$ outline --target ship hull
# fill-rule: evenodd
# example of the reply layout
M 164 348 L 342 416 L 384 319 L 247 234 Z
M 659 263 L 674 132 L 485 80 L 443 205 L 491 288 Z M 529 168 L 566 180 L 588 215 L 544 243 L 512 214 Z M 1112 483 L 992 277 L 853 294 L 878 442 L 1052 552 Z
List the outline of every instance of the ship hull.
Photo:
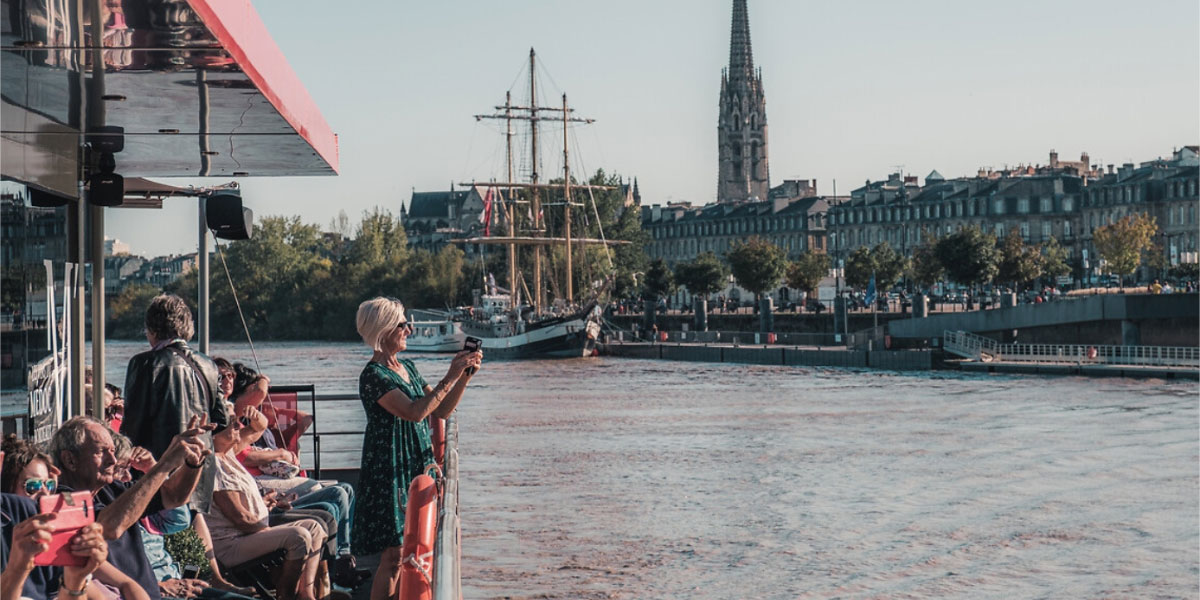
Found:
M 505 335 L 500 331 L 508 325 L 499 326 L 483 323 L 463 325 L 468 335 L 479 338 L 482 342 L 482 349 L 486 359 L 566 358 L 575 358 L 592 355 L 596 342 L 588 335 L 586 319 L 581 317 L 567 319 L 557 322 L 529 329 L 524 332 L 511 335 Z

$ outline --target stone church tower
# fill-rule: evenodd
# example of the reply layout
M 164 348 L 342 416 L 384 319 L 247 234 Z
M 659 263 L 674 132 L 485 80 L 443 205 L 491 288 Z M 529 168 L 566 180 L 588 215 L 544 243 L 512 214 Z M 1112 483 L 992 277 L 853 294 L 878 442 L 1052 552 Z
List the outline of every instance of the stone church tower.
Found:
M 753 64 L 746 0 L 734 0 L 732 19 L 729 67 L 722 73 L 718 135 L 719 176 L 717 202 L 730 203 L 752 200 L 766 201 L 768 197 L 769 179 L 765 101 L 760 72 L 756 71 Z

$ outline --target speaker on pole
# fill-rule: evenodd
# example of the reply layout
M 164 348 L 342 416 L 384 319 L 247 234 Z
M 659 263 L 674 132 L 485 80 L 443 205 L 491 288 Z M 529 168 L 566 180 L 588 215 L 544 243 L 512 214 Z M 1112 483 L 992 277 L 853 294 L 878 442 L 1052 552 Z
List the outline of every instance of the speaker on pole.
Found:
M 250 239 L 253 227 L 253 214 L 252 210 L 242 205 L 242 200 L 239 193 L 235 191 L 219 191 L 208 196 L 206 207 L 206 219 L 208 228 L 213 231 L 215 236 L 222 239 L 235 240 L 243 240 Z

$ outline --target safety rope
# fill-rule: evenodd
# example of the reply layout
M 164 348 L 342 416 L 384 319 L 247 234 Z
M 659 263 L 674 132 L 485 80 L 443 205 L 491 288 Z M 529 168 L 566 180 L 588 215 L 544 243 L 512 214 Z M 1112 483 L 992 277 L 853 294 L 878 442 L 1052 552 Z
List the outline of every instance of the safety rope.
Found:
M 431 551 L 420 555 L 413 553 L 402 559 L 402 563 L 410 564 L 419 572 L 428 584 L 432 585 L 432 563 L 433 551 Z
M 227 278 L 236 309 L 250 348 L 256 371 L 262 375 L 262 370 L 257 356 L 256 351 L 243 310 L 224 255 L 219 239 L 212 230 L 217 255 L 220 260 Z M 273 430 L 286 444 L 282 431 L 278 425 L 278 413 L 268 392 L 265 400 L 277 416 Z

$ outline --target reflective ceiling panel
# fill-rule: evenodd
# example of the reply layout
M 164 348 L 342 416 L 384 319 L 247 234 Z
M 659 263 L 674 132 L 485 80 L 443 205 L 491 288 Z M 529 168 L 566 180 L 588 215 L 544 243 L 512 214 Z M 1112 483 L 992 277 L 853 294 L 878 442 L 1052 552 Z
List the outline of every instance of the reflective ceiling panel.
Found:
M 0 93 L 3 103 L 3 162 L 0 166 L 3 176 L 74 196 L 75 154 L 83 130 L 102 124 L 124 128 L 124 150 L 115 155 L 117 172 L 128 177 L 334 175 L 337 169 L 337 139 L 246 0 L 0 0 Z M 92 44 L 90 7 L 98 5 L 103 25 L 102 48 Z M 92 68 L 98 54 L 104 69 Z M 61 189 L 68 178 L 73 189 Z

